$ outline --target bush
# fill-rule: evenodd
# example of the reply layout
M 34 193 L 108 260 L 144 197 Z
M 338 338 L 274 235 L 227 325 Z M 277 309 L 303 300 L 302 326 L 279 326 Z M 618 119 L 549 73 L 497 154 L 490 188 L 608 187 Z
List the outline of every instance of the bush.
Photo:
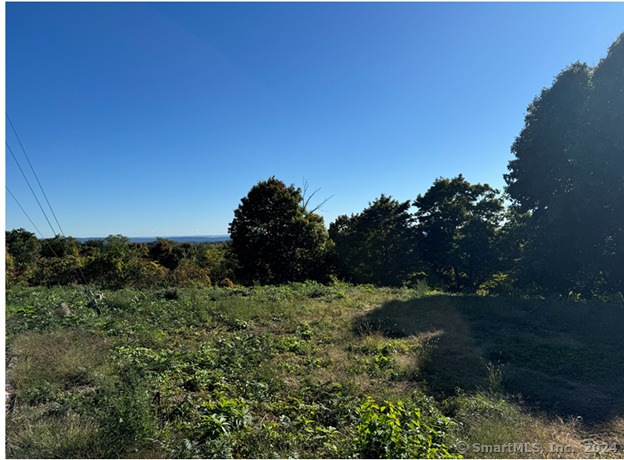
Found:
M 373 399 L 369 397 L 359 410 L 360 419 L 355 440 L 356 451 L 362 458 L 458 458 L 450 454 L 444 442 L 447 435 L 445 430 L 451 423 L 449 419 L 440 415 L 436 420 L 426 420 L 421 413 L 421 409 L 416 407 L 414 403 L 410 401 L 404 403 L 399 400 L 396 404 L 386 401 L 381 405 L 376 404 Z
M 189 287 L 201 285 L 210 285 L 211 281 L 209 275 L 209 270 L 205 268 L 201 268 L 187 260 L 183 260 L 175 269 L 171 271 L 170 276 L 171 285 L 179 287 Z
M 218 284 L 219 287 L 234 288 L 235 286 L 233 282 L 228 278 L 223 278 Z

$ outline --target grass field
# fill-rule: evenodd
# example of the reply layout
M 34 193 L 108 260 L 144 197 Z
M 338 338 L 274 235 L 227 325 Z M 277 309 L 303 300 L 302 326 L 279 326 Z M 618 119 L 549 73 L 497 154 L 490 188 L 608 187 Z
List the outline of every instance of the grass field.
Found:
M 295 283 L 281 287 L 127 290 L 105 292 L 100 315 L 86 305 L 90 299 L 81 288 L 18 288 L 7 291 L 6 321 L 8 377 L 12 390 L 6 420 L 7 457 L 15 458 L 66 457 L 190 458 L 194 457 L 317 458 L 436 457 L 623 458 L 624 432 L 624 305 L 456 296 L 413 290 L 337 284 Z M 53 314 L 59 302 L 66 302 L 73 314 L 63 317 Z

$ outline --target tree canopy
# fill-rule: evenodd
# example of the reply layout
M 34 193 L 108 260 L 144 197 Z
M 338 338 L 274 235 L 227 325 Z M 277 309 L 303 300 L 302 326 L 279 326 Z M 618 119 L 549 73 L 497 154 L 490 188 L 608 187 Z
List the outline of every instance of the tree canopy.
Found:
M 410 201 L 401 202 L 382 195 L 361 212 L 350 217 L 340 216 L 330 225 L 329 234 L 334 243 L 333 260 L 340 275 L 356 283 L 369 283 L 383 285 L 399 285 L 408 280 L 416 264 L 414 252 L 414 232 L 411 225 L 412 217 L 409 213 Z
M 550 88 L 544 89 L 528 108 L 524 127 L 511 148 L 515 158 L 509 163 L 506 190 L 518 210 L 532 214 L 528 224 L 529 237 L 520 272 L 525 283 L 535 283 L 562 293 L 572 290 L 589 294 L 601 286 L 607 285 L 616 290 L 624 290 L 624 270 L 621 263 L 624 240 L 624 33 L 612 45 L 607 56 L 594 69 L 580 63 L 575 63 L 560 73 Z
M 293 185 L 288 186 L 274 177 L 261 181 L 251 189 L 234 213 L 234 220 L 230 223 L 229 230 L 232 242 L 232 251 L 239 263 L 239 278 L 247 283 L 254 282 L 279 284 L 284 282 L 318 278 L 329 246 L 328 234 L 321 216 L 307 211 L 303 205 L 301 190 Z
M 132 243 L 123 235 L 112 235 L 103 240 L 84 242 L 60 236 L 42 240 L 23 229 L 6 231 L 7 285 L 93 283 L 111 287 L 216 284 L 232 287 L 236 283 L 280 284 L 292 281 L 325 280 L 334 274 L 349 282 L 400 286 L 424 278 L 433 287 L 460 292 L 485 292 L 553 294 L 623 299 L 624 291 L 624 105 L 624 33 L 611 46 L 606 57 L 594 67 L 576 61 L 564 70 L 528 106 L 524 126 L 511 147 L 513 158 L 504 177 L 511 206 L 506 211 L 500 193 L 488 185 L 468 183 L 461 174 L 453 179 L 440 178 L 414 201 L 401 202 L 383 194 L 360 213 L 340 216 L 326 229 L 321 216 L 312 211 L 306 206 L 317 191 L 306 197 L 307 182 L 303 190 L 272 177 L 253 186 L 240 203 L 229 226 L 231 242 L 216 246 L 182 243 L 161 239 L 149 244 Z
M 460 175 L 452 180 L 439 178 L 424 195 L 419 195 L 415 201 L 420 253 L 430 268 L 431 275 L 434 281 L 455 290 L 467 289 L 474 290 L 492 274 L 496 271 L 498 258 L 495 252 L 495 242 L 496 232 L 504 213 L 504 208 L 496 190 L 487 185 L 476 184 L 472 185 Z

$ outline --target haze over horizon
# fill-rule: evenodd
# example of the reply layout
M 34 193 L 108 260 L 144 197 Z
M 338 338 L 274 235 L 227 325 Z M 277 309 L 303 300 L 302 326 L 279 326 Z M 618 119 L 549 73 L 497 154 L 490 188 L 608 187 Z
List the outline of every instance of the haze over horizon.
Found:
M 595 66 L 624 28 L 624 3 L 26 3 L 6 3 L 6 108 L 67 237 L 90 237 L 122 234 L 129 237 L 225 235 L 234 210 L 253 185 L 272 176 L 302 188 L 306 180 L 320 199 L 334 195 L 320 212 L 328 226 L 338 215 L 358 213 L 382 193 L 404 202 L 426 192 L 436 178 L 462 175 L 472 183 L 487 183 L 502 190 L 512 142 L 522 129 L 527 106 L 565 68 L 577 60 Z M 53 234 L 8 150 L 5 163 L 6 184 L 46 238 Z M 36 231 L 8 193 L 4 228 Z M 19 144 L 7 122 L 6 140 L 38 193 Z

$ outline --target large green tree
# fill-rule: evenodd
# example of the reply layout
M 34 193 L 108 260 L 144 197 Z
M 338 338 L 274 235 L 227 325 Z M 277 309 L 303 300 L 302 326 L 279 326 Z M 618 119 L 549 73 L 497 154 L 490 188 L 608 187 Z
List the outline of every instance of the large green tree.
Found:
M 596 204 L 600 215 L 598 220 L 601 228 L 597 231 L 600 259 L 596 268 L 604 272 L 609 289 L 624 292 L 624 204 L 624 34 L 621 34 L 610 48 L 607 57 L 600 62 L 592 75 L 593 91 L 590 101 L 588 114 L 589 122 L 588 136 L 592 154 L 589 157 L 594 164 L 595 171 L 590 180 L 601 200 Z
M 340 216 L 330 225 L 329 234 L 335 245 L 332 258 L 338 272 L 343 277 L 354 283 L 369 283 L 381 285 L 400 285 L 409 280 L 417 264 L 414 255 L 414 231 L 411 224 L 412 218 L 409 213 L 410 201 L 402 203 L 382 195 L 363 211 L 350 217 Z
M 460 175 L 452 180 L 440 178 L 436 180 L 430 189 L 423 195 L 419 195 L 415 201 L 420 254 L 429 267 L 431 282 L 452 290 L 475 290 L 499 269 L 499 259 L 496 249 L 497 230 L 504 215 L 504 208 L 496 190 L 487 185 L 471 184 Z
M 550 88 L 544 89 L 528 108 L 524 127 L 511 148 L 515 158 L 508 164 L 509 174 L 505 175 L 508 193 L 517 211 L 530 213 L 531 217 L 527 222 L 528 239 L 521 263 L 520 281 L 563 293 L 573 290 L 589 295 L 601 291 L 624 290 L 624 270 L 621 261 L 624 243 L 624 39 L 621 35 L 611 47 L 607 56 L 593 69 L 584 64 L 575 63 L 560 73 Z
M 22 284 L 28 284 L 31 279 L 41 252 L 41 243 L 37 238 L 34 233 L 29 232 L 22 228 L 5 232 L 6 238 L 5 252 L 7 257 L 6 261 L 5 270 L 7 285 Z
M 259 282 L 276 284 L 322 277 L 327 250 L 330 244 L 327 231 L 321 216 L 307 211 L 303 204 L 301 190 L 293 185 L 288 186 L 274 177 L 255 185 L 234 212 L 235 217 L 229 226 L 232 250 L 237 259 L 239 266 L 238 277 L 245 283 Z
M 5 232 L 6 238 L 6 247 L 9 253 L 12 257 L 14 263 L 20 266 L 24 266 L 32 264 L 40 255 L 41 249 L 41 243 L 34 233 L 29 232 L 22 228 Z
M 54 237 L 46 239 L 42 242 L 41 249 L 41 256 L 48 258 L 56 257 L 61 258 L 72 255 L 76 256 L 80 253 L 81 243 L 73 237 L 67 237 L 59 235 L 55 235 Z

